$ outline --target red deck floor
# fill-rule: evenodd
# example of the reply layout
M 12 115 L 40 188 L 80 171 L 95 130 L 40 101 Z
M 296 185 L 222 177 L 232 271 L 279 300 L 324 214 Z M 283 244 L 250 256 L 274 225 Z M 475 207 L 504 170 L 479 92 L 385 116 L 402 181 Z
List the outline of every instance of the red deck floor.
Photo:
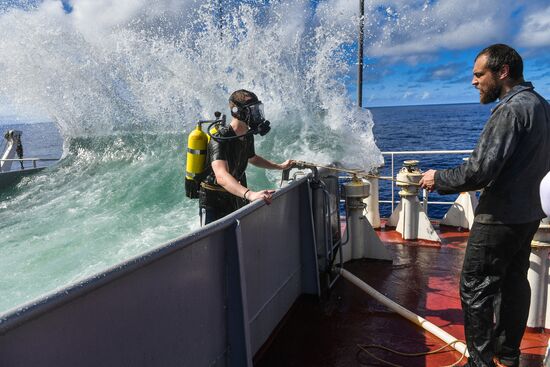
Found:
M 341 277 L 325 300 L 319 300 L 314 297 L 302 297 L 295 304 L 272 338 L 256 356 L 255 363 L 256 367 L 315 366 L 386 366 L 362 351 L 357 345 L 379 344 L 389 348 L 410 353 L 425 352 L 444 346 L 443 342 L 390 310 Z M 458 283 L 468 232 L 449 228 L 441 228 L 440 235 L 443 241 L 441 245 L 424 241 L 404 241 L 397 232 L 390 230 L 379 230 L 379 235 L 393 254 L 393 264 L 384 261 L 362 260 L 346 263 L 345 268 L 391 299 L 440 327 L 457 338 L 464 339 L 462 314 L 458 292 Z M 397 365 L 408 367 L 438 367 L 451 365 L 460 359 L 460 353 L 453 351 L 412 358 L 395 355 L 382 350 L 372 350 L 377 356 Z M 522 342 L 521 367 L 541 366 L 548 338 L 547 333 L 528 330 Z M 457 365 L 462 366 L 465 360 Z

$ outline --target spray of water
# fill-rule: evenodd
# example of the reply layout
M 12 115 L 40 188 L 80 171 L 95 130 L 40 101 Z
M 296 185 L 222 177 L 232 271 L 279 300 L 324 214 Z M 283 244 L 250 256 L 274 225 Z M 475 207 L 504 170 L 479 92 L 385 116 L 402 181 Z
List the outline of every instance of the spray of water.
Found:
M 58 1 L 48 1 L 32 10 L 6 10 L 0 18 L 0 28 L 3 34 L 0 44 L 0 63 L 2 70 L 0 94 L 18 106 L 30 106 L 46 113 L 58 123 L 64 136 L 102 135 L 122 131 L 137 132 L 187 131 L 198 118 L 211 117 L 214 110 L 226 109 L 228 94 L 233 90 L 245 88 L 255 91 L 266 104 L 267 113 L 277 129 L 291 131 L 302 147 L 317 150 L 315 142 L 307 139 L 312 135 L 324 138 L 323 129 L 335 132 L 326 136 L 338 140 L 339 135 L 359 145 L 360 154 L 344 149 L 348 157 L 362 157 L 354 162 L 363 166 L 372 166 L 380 160 L 372 137 L 369 113 L 356 111 L 349 99 L 346 86 L 350 63 L 350 45 L 354 38 L 354 13 L 328 13 L 329 4 L 315 8 L 306 1 L 278 2 L 268 5 L 250 1 L 220 6 L 218 1 L 205 2 L 200 5 L 188 1 L 176 6 L 172 1 L 143 2 L 122 2 L 117 8 L 108 1 L 74 0 L 72 12 L 67 13 Z M 325 153 L 330 156 L 337 152 L 329 150 Z
M 344 1 L 325 2 L 314 6 L 305 1 L 271 2 L 241 1 L 219 7 L 219 1 L 130 0 L 126 1 L 73 0 L 69 9 L 60 2 L 52 0 L 19 8 L 0 8 L 0 98 L 22 108 L 32 108 L 54 119 L 65 141 L 65 159 L 55 167 L 22 181 L 16 189 L 0 195 L 0 222 L 8 234 L 0 239 L 0 266 L 4 275 L 0 281 L 0 311 L 69 282 L 91 274 L 198 227 L 197 202 L 184 198 L 183 185 L 185 135 L 198 119 L 209 118 L 218 110 L 227 113 L 227 98 L 233 90 L 244 88 L 254 91 L 265 104 L 266 114 L 274 129 L 267 136 L 257 139 L 256 152 L 277 162 L 289 158 L 327 163 L 336 159 L 348 165 L 368 169 L 380 163 L 381 157 L 372 135 L 372 120 L 369 111 L 359 111 L 348 98 L 347 87 L 356 15 L 345 11 L 334 13 L 330 8 Z M 274 187 L 279 174 L 250 169 L 249 182 L 253 188 Z

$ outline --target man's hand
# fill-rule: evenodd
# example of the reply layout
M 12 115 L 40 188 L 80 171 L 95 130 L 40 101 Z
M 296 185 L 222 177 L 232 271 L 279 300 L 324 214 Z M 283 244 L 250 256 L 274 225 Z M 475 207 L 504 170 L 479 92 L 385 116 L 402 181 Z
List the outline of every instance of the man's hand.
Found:
M 249 191 L 247 195 L 246 195 L 248 200 L 250 201 L 254 201 L 262 199 L 269 205 L 272 201 L 272 194 L 276 191 L 274 190 L 263 190 L 257 192 Z
M 280 164 L 279 165 L 279 166 L 281 170 L 285 170 L 290 168 L 294 166 L 295 165 L 295 161 L 290 159 Z
M 436 170 L 430 169 L 422 174 L 423 177 L 421 179 L 419 183 L 421 187 L 426 189 L 430 191 L 431 192 L 434 190 L 435 186 L 435 176 Z

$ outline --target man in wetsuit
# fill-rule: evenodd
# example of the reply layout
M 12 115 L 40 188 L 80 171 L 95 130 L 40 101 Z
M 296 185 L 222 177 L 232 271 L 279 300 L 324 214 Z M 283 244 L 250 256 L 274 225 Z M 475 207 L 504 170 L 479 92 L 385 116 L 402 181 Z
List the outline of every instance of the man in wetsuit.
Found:
M 245 172 L 248 163 L 262 168 L 284 170 L 293 166 L 294 161 L 288 160 L 280 164 L 272 162 L 260 156 L 255 153 L 253 132 L 263 135 L 269 131 L 269 124 L 263 116 L 263 105 L 254 93 L 246 90 L 238 90 L 231 94 L 229 101 L 232 119 L 229 125 L 220 127 L 218 133 L 210 139 L 207 151 L 207 165 L 210 165 L 210 172 L 201 185 L 200 194 L 200 208 L 205 210 L 205 224 L 215 221 L 240 208 L 250 201 L 263 200 L 269 204 L 274 190 L 267 190 L 253 191 L 247 188 L 246 176 Z
M 500 366 L 519 366 L 520 344 L 526 325 L 530 303 L 530 289 L 527 277 L 529 266 L 530 244 L 544 214 L 539 197 L 539 186 L 543 177 L 550 169 L 550 106 L 544 98 L 535 92 L 532 84 L 523 80 L 523 62 L 519 54 L 509 46 L 497 44 L 486 48 L 479 53 L 474 63 L 472 84 L 479 90 L 481 103 L 486 104 L 498 100 L 469 160 L 459 167 L 443 170 L 430 170 L 424 173 L 420 183 L 425 188 L 444 194 L 483 189 L 475 215 L 465 254 L 460 283 L 460 292 L 464 318 L 465 336 L 470 357 L 467 366 L 487 367 Z

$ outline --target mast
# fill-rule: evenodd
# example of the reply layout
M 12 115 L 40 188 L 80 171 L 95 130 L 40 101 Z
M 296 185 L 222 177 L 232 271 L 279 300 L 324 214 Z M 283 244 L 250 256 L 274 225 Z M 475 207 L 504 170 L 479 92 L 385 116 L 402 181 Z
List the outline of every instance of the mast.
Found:
M 357 99 L 358 107 L 362 109 L 362 95 L 363 73 L 363 50 L 364 28 L 364 0 L 359 0 L 359 8 L 360 12 L 359 17 L 359 28 L 358 51 L 358 66 L 357 89 Z

